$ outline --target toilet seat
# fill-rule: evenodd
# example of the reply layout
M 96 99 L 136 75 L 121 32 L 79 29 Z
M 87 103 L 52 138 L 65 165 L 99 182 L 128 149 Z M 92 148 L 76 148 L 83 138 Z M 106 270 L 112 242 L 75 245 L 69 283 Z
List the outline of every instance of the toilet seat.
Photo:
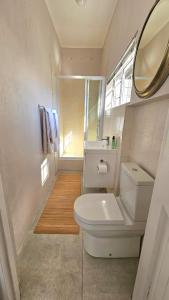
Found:
M 106 193 L 108 194 L 86 194 L 79 197 L 75 202 L 74 208 L 75 216 L 83 222 L 87 224 L 96 225 L 96 224 L 101 225 L 121 225 L 125 223 L 125 220 L 120 209 L 114 194 Z
M 101 194 L 84 194 L 77 198 L 74 204 L 74 214 L 76 222 L 85 230 L 90 231 L 95 231 L 95 234 L 104 235 L 110 235 L 111 230 L 113 235 L 122 234 L 131 235 L 136 234 L 143 235 L 145 230 L 145 222 L 133 222 L 129 216 L 125 208 L 118 197 L 116 199 L 113 193 Z M 110 214 L 106 215 L 107 209 Z M 105 205 L 103 205 L 102 201 L 105 201 Z

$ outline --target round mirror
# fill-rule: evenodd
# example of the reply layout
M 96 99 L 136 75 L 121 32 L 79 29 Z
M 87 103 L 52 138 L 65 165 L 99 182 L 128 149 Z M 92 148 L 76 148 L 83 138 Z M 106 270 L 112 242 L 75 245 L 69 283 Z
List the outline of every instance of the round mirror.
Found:
M 146 98 L 152 96 L 161 86 L 166 79 L 169 73 L 169 0 L 158 0 L 150 12 L 146 21 L 143 27 L 138 44 L 137 49 L 134 66 L 133 78 L 136 94 L 140 97 Z

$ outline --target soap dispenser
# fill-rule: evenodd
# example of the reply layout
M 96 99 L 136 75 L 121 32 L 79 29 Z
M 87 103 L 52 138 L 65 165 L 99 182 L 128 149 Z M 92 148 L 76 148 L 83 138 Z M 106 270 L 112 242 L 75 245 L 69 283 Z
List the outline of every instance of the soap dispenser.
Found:
M 113 136 L 112 139 L 112 149 L 116 149 L 117 147 L 117 142 L 115 136 Z

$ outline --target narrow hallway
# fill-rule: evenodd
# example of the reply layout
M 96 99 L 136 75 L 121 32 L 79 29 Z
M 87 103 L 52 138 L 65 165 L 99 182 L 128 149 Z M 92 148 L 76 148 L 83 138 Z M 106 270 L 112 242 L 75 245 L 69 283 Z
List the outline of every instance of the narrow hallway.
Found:
M 169 207 L 168 202 L 169 186 L 167 181 L 169 171 L 169 0 L 23 0 L 0 0 L 0 55 L 1 59 L 0 78 L 0 300 L 145 300 L 169 300 Z

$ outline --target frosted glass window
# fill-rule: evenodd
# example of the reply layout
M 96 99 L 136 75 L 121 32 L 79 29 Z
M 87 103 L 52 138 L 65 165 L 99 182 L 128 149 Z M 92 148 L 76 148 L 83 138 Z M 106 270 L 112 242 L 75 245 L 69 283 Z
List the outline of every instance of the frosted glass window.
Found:
M 113 89 L 113 86 L 111 83 L 106 86 L 106 91 L 105 106 L 105 110 L 108 114 L 109 113 L 112 106 Z
M 105 114 L 110 114 L 111 110 L 111 108 L 130 102 L 131 97 L 132 85 L 132 76 L 134 60 L 136 49 L 135 40 L 134 40 L 126 51 L 121 61 L 120 61 L 118 65 L 115 69 L 115 71 L 106 87 L 105 108 Z
M 114 90 L 112 102 L 112 107 L 119 106 L 121 103 L 121 99 L 122 83 L 122 74 L 120 71 L 115 77 L 113 81 L 113 88 Z
M 49 176 L 49 168 L 48 159 L 46 158 L 41 165 L 41 185 L 43 186 L 47 180 Z

